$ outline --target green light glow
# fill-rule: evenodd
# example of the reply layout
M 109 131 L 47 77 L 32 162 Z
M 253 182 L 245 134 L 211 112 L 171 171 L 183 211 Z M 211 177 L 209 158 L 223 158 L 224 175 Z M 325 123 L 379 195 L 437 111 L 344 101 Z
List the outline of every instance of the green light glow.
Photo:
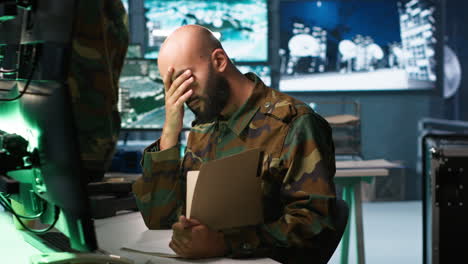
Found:
M 17 101 L 7 102 L 0 102 L 0 129 L 8 133 L 15 133 L 25 138 L 29 143 L 28 148 L 29 152 L 38 147 L 38 141 L 40 134 L 39 130 L 32 125 L 27 122 L 21 110 L 21 103 L 18 99 Z

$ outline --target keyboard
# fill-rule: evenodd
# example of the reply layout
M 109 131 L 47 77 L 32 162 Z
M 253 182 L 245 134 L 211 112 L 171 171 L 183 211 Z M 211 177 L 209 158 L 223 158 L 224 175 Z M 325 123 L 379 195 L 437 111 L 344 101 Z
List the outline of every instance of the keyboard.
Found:
M 63 234 L 59 232 L 46 232 L 48 233 L 40 234 L 35 234 L 35 236 L 39 238 L 40 242 L 44 244 L 46 246 L 58 252 L 77 252 L 77 251 L 71 248 L 70 242 L 68 237 Z

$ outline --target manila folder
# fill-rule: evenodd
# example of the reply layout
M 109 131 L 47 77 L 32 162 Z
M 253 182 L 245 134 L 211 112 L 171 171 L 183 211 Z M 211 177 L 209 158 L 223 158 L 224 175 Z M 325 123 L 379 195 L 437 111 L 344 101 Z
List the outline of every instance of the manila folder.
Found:
M 262 223 L 263 217 L 261 179 L 258 174 L 259 170 L 261 151 L 258 149 L 252 149 L 241 153 L 205 163 L 200 167 L 200 171 L 189 171 L 187 175 L 187 210 L 186 217 L 196 219 L 210 228 L 216 230 L 252 225 Z

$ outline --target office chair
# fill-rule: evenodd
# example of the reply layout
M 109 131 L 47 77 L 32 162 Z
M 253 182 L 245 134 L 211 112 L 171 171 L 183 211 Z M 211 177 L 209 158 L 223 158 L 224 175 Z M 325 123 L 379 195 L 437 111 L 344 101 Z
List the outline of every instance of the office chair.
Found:
M 332 217 L 335 221 L 334 222 L 335 230 L 327 229 L 323 230 L 320 234 L 314 236 L 312 243 L 316 245 L 316 247 L 304 249 L 300 248 L 292 248 L 275 250 L 275 256 L 271 257 L 280 263 L 291 262 L 285 257 L 295 255 L 298 257 L 290 263 L 311 264 L 327 264 L 338 246 L 348 223 L 349 215 L 349 208 L 345 201 L 339 198 L 336 198 L 336 203 Z
M 324 239 L 320 240 L 322 241 L 319 252 L 318 251 L 319 256 L 314 258 L 314 263 L 322 264 L 326 264 L 330 259 L 338 246 L 340 242 L 345 230 L 348 223 L 349 215 L 349 208 L 345 201 L 339 198 L 336 198 L 335 222 L 335 226 L 336 230 L 334 231 L 329 230 L 325 230 L 322 235 Z

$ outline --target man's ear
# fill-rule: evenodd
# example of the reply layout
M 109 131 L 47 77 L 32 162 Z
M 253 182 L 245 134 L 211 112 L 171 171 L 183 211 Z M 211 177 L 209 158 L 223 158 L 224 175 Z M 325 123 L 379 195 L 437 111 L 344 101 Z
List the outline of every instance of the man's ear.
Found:
M 227 55 L 223 49 L 219 48 L 217 49 L 216 49 L 212 52 L 211 56 L 214 69 L 219 72 L 224 72 L 227 67 L 229 60 L 229 59 Z

